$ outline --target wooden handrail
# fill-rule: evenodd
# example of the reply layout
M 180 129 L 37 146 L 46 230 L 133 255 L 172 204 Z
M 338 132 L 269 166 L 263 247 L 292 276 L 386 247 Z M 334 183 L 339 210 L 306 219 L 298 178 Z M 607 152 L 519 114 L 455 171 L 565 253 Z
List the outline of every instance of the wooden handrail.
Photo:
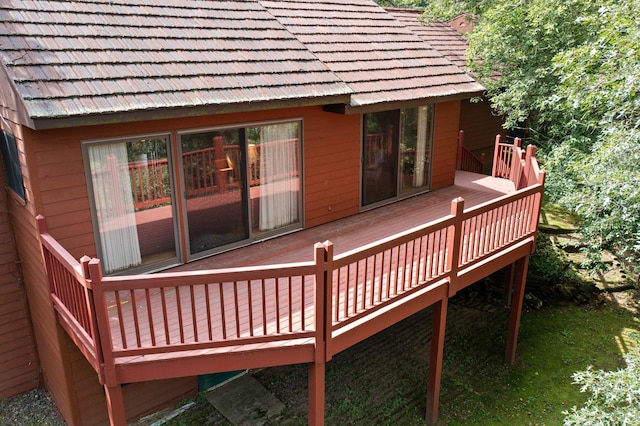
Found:
M 481 154 L 480 159 L 464 146 L 464 130 L 459 130 L 456 169 L 476 173 L 483 173 L 485 165 L 485 153 Z

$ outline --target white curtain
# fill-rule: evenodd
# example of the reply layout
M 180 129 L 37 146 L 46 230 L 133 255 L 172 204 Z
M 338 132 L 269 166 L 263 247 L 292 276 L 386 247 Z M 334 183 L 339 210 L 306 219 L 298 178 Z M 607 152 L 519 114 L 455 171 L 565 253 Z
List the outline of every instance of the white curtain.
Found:
M 101 259 L 105 273 L 121 270 L 141 264 L 141 258 L 139 242 L 138 238 L 126 147 L 125 142 L 115 144 L 89 146 L 88 151 L 92 174 L 93 189 L 100 237 Z
M 263 231 L 275 229 L 298 221 L 299 179 L 298 166 L 298 123 L 288 123 L 265 126 L 260 128 L 260 178 L 259 229 Z
M 427 148 L 429 122 L 428 107 L 418 107 L 417 138 L 417 143 L 415 157 L 415 162 L 413 182 L 413 186 L 416 188 L 424 186 L 426 184 Z

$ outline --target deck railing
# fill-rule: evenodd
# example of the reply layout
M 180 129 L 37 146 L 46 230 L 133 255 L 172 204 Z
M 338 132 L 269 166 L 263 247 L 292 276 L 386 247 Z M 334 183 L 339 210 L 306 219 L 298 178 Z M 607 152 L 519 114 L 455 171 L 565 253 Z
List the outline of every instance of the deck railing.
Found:
M 129 276 L 103 277 L 100 259 L 84 257 L 78 262 L 47 232 L 44 216 L 38 217 L 41 246 L 54 309 L 59 322 L 97 372 L 100 382 L 108 386 L 118 384 L 117 366 L 126 364 L 131 375 L 131 361 L 142 363 L 152 360 L 210 355 L 216 351 L 233 352 L 233 369 L 282 364 L 284 360 L 323 363 L 331 359 L 332 355 L 417 311 L 437 302 L 440 310 L 446 298 L 481 278 L 531 253 L 535 244 L 545 176 L 536 163 L 535 147 L 529 147 L 525 155 L 518 144 L 506 146 L 497 139 L 493 174 L 512 180 L 518 190 L 467 210 L 461 197 L 452 201 L 450 215 L 339 255 L 333 255 L 333 245 L 328 241 L 314 245 L 314 261 L 285 264 L 204 271 L 174 272 Z M 247 354 L 266 346 L 277 347 L 277 359 Z M 208 373 L 212 366 L 208 359 L 188 369 L 191 375 Z M 149 380 L 150 375 L 126 376 L 123 381 Z M 429 421 L 434 424 L 437 412 L 432 409 L 438 398 L 427 410 Z M 303 348 L 294 358 L 283 357 L 285 351 Z M 244 350 L 246 357 L 234 355 Z
M 462 272 L 499 255 L 522 243 L 535 242 L 545 173 L 539 170 L 534 156 L 528 154 L 518 180 L 527 187 L 465 211 L 463 199 L 453 200 L 451 215 L 334 257 L 331 243 L 316 244 L 314 262 L 191 272 L 173 272 L 131 276 L 103 277 L 99 259 L 83 258 L 81 262 L 75 261 L 47 232 L 44 218 L 39 218 L 41 244 L 50 284 L 51 298 L 60 322 L 100 375 L 102 365 L 113 365 L 117 358 L 301 339 L 323 341 L 329 347 L 334 333 L 346 333 L 361 321 L 418 292 L 438 290 L 438 298 L 450 296 L 469 283 L 461 281 Z M 331 350 L 327 349 L 327 359 L 331 358 Z
M 456 168 L 459 170 L 467 171 L 475 173 L 483 173 L 485 165 L 485 153 L 481 154 L 480 159 L 476 156 L 464 146 L 464 131 L 460 129 L 458 139 L 458 144 Z
M 512 181 L 517 189 L 521 189 L 536 183 L 541 183 L 542 176 L 537 161 L 534 161 L 536 154 L 536 147 L 530 144 L 525 151 L 521 146 L 523 141 L 519 138 L 516 138 L 513 144 L 503 143 L 501 141 L 500 135 L 496 135 L 493 166 L 492 172 L 492 176 L 508 179 Z

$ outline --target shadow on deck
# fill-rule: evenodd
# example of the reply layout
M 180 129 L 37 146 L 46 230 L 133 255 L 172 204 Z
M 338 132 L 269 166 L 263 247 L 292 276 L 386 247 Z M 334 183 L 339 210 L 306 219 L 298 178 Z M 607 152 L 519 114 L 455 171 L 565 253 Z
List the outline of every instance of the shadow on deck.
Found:
M 298 232 L 182 266 L 163 273 L 129 276 L 103 277 L 99 259 L 84 258 L 77 262 L 48 234 L 43 217 L 39 219 L 42 248 L 51 288 L 51 296 L 58 320 L 94 368 L 106 392 L 111 423 L 120 425 L 126 422 L 121 384 L 126 383 L 245 369 L 303 363 L 309 366 L 309 424 L 324 424 L 325 365 L 334 355 L 429 306 L 433 306 L 432 342 L 427 389 L 427 423 L 435 425 L 437 418 L 442 357 L 448 299 L 461 289 L 504 267 L 510 267 L 511 311 L 505 359 L 510 364 L 514 359 L 529 255 L 534 251 L 545 175 L 537 166 L 534 149 L 525 154 L 516 146 L 505 147 L 497 144 L 494 165 L 504 165 L 499 178 L 458 171 L 455 185 L 325 225 Z

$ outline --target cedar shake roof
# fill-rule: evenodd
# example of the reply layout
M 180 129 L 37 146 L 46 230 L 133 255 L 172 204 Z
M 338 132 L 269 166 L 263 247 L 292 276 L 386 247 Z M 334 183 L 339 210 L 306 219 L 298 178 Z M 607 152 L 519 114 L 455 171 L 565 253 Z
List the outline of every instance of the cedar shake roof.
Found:
M 0 5 L 0 57 L 32 120 L 169 108 L 215 106 L 283 100 L 321 99 L 316 104 L 339 101 L 348 102 L 349 88 L 310 52 L 256 1 L 116 0 L 1 0 Z
M 375 105 L 379 109 L 386 104 L 440 98 L 470 97 L 482 92 L 484 88 L 461 69 L 427 43 L 409 28 L 406 22 L 402 22 L 370 0 L 260 0 L 262 4 L 293 34 L 312 52 L 354 90 L 348 110 L 358 110 Z M 420 26 L 415 16 L 410 28 Z
M 131 120 L 144 114 L 149 118 L 241 111 L 287 106 L 341 104 L 352 109 L 375 105 L 472 96 L 483 90 L 482 86 L 388 13 L 370 0 L 278 1 L 244 0 L 164 0 L 160 2 L 145 0 L 0 0 L 0 110 L 14 110 L 21 122 L 33 128 Z
M 429 43 L 432 47 L 440 52 L 452 62 L 461 68 L 466 70 L 466 52 L 468 48 L 468 42 L 465 36 L 459 31 L 452 27 L 451 23 L 441 22 L 435 22 L 425 23 L 421 21 L 422 12 L 417 9 L 399 9 L 389 8 L 386 10 L 407 27 L 421 38 Z M 465 17 L 461 17 L 461 22 L 464 22 Z

